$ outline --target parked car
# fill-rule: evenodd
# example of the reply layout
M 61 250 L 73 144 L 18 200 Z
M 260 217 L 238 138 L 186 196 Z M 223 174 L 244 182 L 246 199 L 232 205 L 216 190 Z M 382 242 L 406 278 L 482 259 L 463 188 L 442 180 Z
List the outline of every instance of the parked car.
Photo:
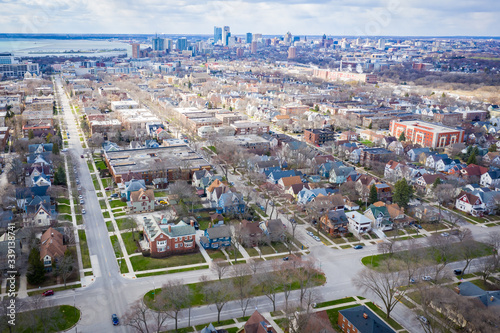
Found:
M 112 314 L 112 317 L 111 315 L 113 325 L 115 326 L 119 325 L 119 320 L 116 314 Z
M 114 198 L 118 197 L 118 194 L 116 193 L 114 193 L 109 196 L 113 198 Z
M 82 204 L 84 204 L 84 200 L 82 199 L 80 200 L 80 204 L 84 205 Z
M 422 316 L 417 316 L 417 319 L 423 323 L 426 324 L 428 324 L 428 321 L 426 317 Z
M 422 229 L 422 226 L 419 224 L 415 224 L 415 227 L 418 229 Z
M 410 277 L 409 282 L 413 284 L 414 283 L 416 282 L 415 279 L 411 278 Z
M 106 187 L 105 190 L 110 190 L 110 187 Z
M 449 234 L 450 233 L 445 232 L 441 233 L 441 236 L 446 237 L 450 236 L 449 235 Z
M 81 156 L 82 160 L 84 157 L 83 153 Z
M 315 235 L 311 232 L 309 231 L 306 233 L 310 236 L 314 236 Z
M 429 276 L 422 276 L 422 280 L 426 281 L 430 281 L 433 279 Z
M 313 236 L 313 240 L 314 239 L 319 242 L 322 240 L 317 236 Z
M 460 269 L 456 269 L 452 272 L 457 276 L 462 274 L 462 270 Z
M 288 255 L 287 257 L 285 257 L 284 256 L 283 261 L 288 261 L 289 259 Z
M 361 249 L 364 247 L 361 245 L 358 245 L 354 246 L 354 249 Z
M 83 199 L 82 195 L 79 195 L 79 199 Z
M 160 204 L 167 205 L 168 203 L 168 201 L 162 200 L 160 200 Z
M 54 295 L 54 291 L 52 290 L 47 290 L 43 292 L 42 295 L 45 296 L 49 296 Z
M 86 210 L 84 209 L 82 209 L 82 214 L 86 214 Z

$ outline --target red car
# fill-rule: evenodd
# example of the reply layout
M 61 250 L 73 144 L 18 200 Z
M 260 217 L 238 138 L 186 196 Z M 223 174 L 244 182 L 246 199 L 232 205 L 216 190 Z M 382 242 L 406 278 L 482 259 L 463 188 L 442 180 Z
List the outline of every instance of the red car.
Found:
M 41 294 L 44 296 L 49 296 L 54 295 L 54 294 L 53 290 L 49 290 L 45 291 Z
M 84 155 L 81 155 L 81 158 L 84 158 Z

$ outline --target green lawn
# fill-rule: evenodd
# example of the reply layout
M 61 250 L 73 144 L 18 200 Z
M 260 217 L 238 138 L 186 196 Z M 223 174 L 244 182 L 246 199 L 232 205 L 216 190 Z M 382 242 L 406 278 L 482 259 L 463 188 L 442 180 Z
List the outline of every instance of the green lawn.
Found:
M 65 198 L 58 198 L 56 199 L 57 203 L 61 204 L 70 205 L 70 200 Z
M 127 232 L 121 234 L 123 240 L 128 254 L 130 254 L 135 253 L 138 248 L 136 241 L 137 240 L 139 239 L 139 233 L 135 231 L 135 239 L 134 241 L 132 232 Z
M 127 203 L 125 202 L 120 201 L 122 200 L 112 200 L 111 202 L 110 200 L 110 205 L 113 210 L 113 208 L 122 207 L 126 207 L 127 205 Z
M 253 256 L 259 256 L 259 254 L 257 250 L 253 248 L 245 248 L 245 249 L 248 254 L 248 255 Z
M 106 204 L 105 200 L 99 200 L 99 202 L 101 209 L 106 209 L 107 207 L 106 208 Z
M 75 215 L 76 219 L 77 225 L 79 225 L 83 223 L 83 216 L 81 214 L 77 214 Z
M 60 204 L 58 205 L 57 206 L 57 210 L 59 214 L 71 214 L 71 207 L 68 205 Z
M 98 170 L 102 170 L 107 169 L 105 162 L 101 160 L 97 161 L 95 163 Z
M 338 312 L 342 310 L 354 307 L 359 306 L 359 304 L 354 304 L 356 305 L 350 305 L 343 307 L 336 308 L 332 309 L 326 310 L 328 317 L 332 326 L 332 327 L 337 328 L 338 326 Z
M 179 266 L 195 264 L 201 263 L 205 263 L 204 257 L 199 253 L 192 253 L 194 254 L 177 255 L 167 258 L 155 258 L 140 256 L 134 256 L 130 258 L 134 271 L 139 271 L 156 269 Z
M 349 298 L 345 298 L 329 301 L 324 302 L 320 303 L 317 303 L 316 308 L 326 307 L 340 304 L 347 303 L 355 301 L 356 300 L 352 297 L 347 297 Z
M 127 228 L 127 224 L 129 224 L 129 220 L 132 224 L 133 223 L 136 227 L 137 225 L 134 219 L 130 217 L 125 217 L 127 218 L 122 218 L 116 219 L 116 222 L 118 226 L 119 230 L 127 230 L 130 228 Z
M 366 266 L 375 268 L 379 267 L 381 262 L 388 259 L 390 256 L 390 254 L 377 254 L 377 255 L 362 257 L 362 263 Z M 476 258 L 486 256 L 492 253 L 491 247 L 486 244 L 479 242 L 475 242 L 478 244 L 477 249 L 473 257 Z M 459 256 L 456 252 L 451 252 L 446 261 L 451 262 L 461 260 Z M 425 251 L 425 256 L 427 260 L 432 260 L 433 256 L 435 255 L 429 247 L 421 251 Z M 393 255 L 393 258 L 397 260 L 398 255 L 404 255 L 406 251 L 401 251 L 403 252 L 398 252 Z
M 66 305 L 58 306 L 17 313 L 16 320 L 15 332 L 57 332 L 64 331 L 74 326 L 80 318 L 80 310 L 72 306 Z
M 102 213 L 104 218 L 110 218 L 110 215 L 108 211 L 106 211 Z
M 220 259 L 226 260 L 226 257 L 223 252 L 219 249 L 215 250 L 216 249 L 207 249 L 206 251 L 207 253 L 213 260 Z
M 169 274 L 182 272 L 196 270 L 207 269 L 210 267 L 207 265 L 201 265 L 201 266 L 185 268 L 183 269 L 175 269 L 166 271 L 162 271 L 150 273 L 136 274 L 136 278 L 152 276 Z
M 167 195 L 166 192 L 162 191 L 155 191 L 154 194 L 155 198 L 160 197 L 165 197 Z
M 84 230 L 78 230 L 78 232 L 80 243 L 81 254 L 82 258 L 83 268 L 91 268 L 90 256 L 86 238 L 86 235 Z
M 213 283 L 217 283 L 219 281 L 210 281 L 210 282 L 187 284 L 188 287 L 192 290 L 193 294 L 193 302 L 190 306 L 199 306 L 207 304 L 204 297 L 202 290 L 203 286 L 207 284 Z M 150 307 L 154 308 L 153 299 L 153 294 L 159 295 L 161 292 L 161 288 L 157 288 L 159 289 L 152 290 L 144 295 L 144 300 L 146 304 Z M 320 274 L 316 274 L 312 279 L 313 285 L 316 286 L 323 285 L 326 281 L 325 275 Z M 259 296 L 263 294 L 261 285 L 255 284 L 253 287 L 251 294 L 253 296 Z M 292 290 L 301 289 L 298 281 L 292 282 Z M 230 283 L 232 279 L 228 278 L 229 279 L 222 279 L 223 283 Z M 282 290 L 282 287 L 278 287 L 277 290 Z M 136 258 L 135 256 L 130 259 Z M 250 278 L 250 276 L 247 277 Z
M 115 213 L 113 214 L 115 218 L 118 217 L 125 216 L 128 214 L 124 212 L 119 212 L 121 213 Z
M 107 230 L 111 232 L 115 231 L 113 226 L 112 221 L 108 221 L 106 222 Z
M 112 235 L 111 237 L 110 235 L 110 240 L 111 240 L 116 257 L 118 258 L 123 256 L 121 248 L 119 245 L 119 243 L 118 239 L 116 235 Z

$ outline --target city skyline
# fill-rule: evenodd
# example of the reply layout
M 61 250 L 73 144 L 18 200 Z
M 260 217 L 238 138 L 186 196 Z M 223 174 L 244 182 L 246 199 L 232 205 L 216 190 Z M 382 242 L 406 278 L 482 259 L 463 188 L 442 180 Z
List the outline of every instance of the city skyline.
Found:
M 390 0 L 326 1 L 316 0 L 312 1 L 298 0 L 287 1 L 277 0 L 267 2 L 251 0 L 233 2 L 219 1 L 191 1 L 187 4 L 171 1 L 146 0 L 139 3 L 130 1 L 120 2 L 108 0 L 98 2 L 94 0 L 60 1 L 55 3 L 20 1 L 0 0 L 3 8 L 0 18 L 0 33 L 57 33 L 63 31 L 67 33 L 119 33 L 210 34 L 215 26 L 230 26 L 232 34 L 241 35 L 249 32 L 278 35 L 291 31 L 295 35 L 382 36 L 499 36 L 495 20 L 500 10 L 500 4 L 490 0 L 484 0 L 473 2 L 443 0 L 438 4 L 428 1 L 410 1 Z

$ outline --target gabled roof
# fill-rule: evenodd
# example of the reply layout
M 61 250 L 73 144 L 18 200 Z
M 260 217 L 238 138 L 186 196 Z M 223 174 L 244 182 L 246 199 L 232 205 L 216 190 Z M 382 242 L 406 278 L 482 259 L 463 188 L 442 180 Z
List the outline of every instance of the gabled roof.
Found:
M 290 187 L 295 195 L 297 195 L 301 190 L 305 188 L 308 189 L 310 188 L 309 184 L 305 183 L 301 183 L 299 184 L 294 184 Z
M 467 199 L 469 204 L 474 205 L 478 200 L 482 202 L 481 198 L 475 195 L 470 192 L 461 191 L 458 197 L 459 199 L 463 197 L 465 194 L 465 196 Z
M 276 333 L 276 331 L 264 317 L 263 317 L 256 309 L 245 324 L 244 327 L 245 333 L 268 333 L 267 326 L 271 326 L 271 331 L 272 333 Z
M 137 202 L 145 194 L 150 201 L 153 200 L 154 202 L 154 191 L 151 189 L 145 190 L 141 188 L 141 189 L 137 191 L 131 192 L 130 197 L 131 202 Z
M 175 225 L 171 226 L 171 231 L 168 230 L 168 225 L 161 225 L 161 228 L 164 233 L 171 237 L 178 237 L 182 236 L 195 235 L 196 231 L 194 227 L 185 223 L 186 222 L 180 221 Z
M 126 185 L 126 191 L 129 192 L 137 191 L 141 189 L 146 189 L 145 182 L 143 179 L 131 179 L 128 183 L 124 184 Z
M 208 229 L 207 227 L 206 232 L 210 239 L 215 239 L 225 237 L 230 237 L 231 235 L 230 227 L 228 225 L 222 224 L 217 224 Z
M 40 248 L 40 258 L 43 259 L 47 254 L 52 258 L 60 257 L 64 256 L 65 250 L 66 252 L 66 247 L 63 243 L 63 235 L 52 227 L 51 227 L 43 233 L 41 237 Z
M 290 176 L 288 177 L 282 177 L 280 180 L 280 181 L 286 189 L 287 188 L 295 184 L 299 184 L 302 183 L 301 178 L 300 176 Z

